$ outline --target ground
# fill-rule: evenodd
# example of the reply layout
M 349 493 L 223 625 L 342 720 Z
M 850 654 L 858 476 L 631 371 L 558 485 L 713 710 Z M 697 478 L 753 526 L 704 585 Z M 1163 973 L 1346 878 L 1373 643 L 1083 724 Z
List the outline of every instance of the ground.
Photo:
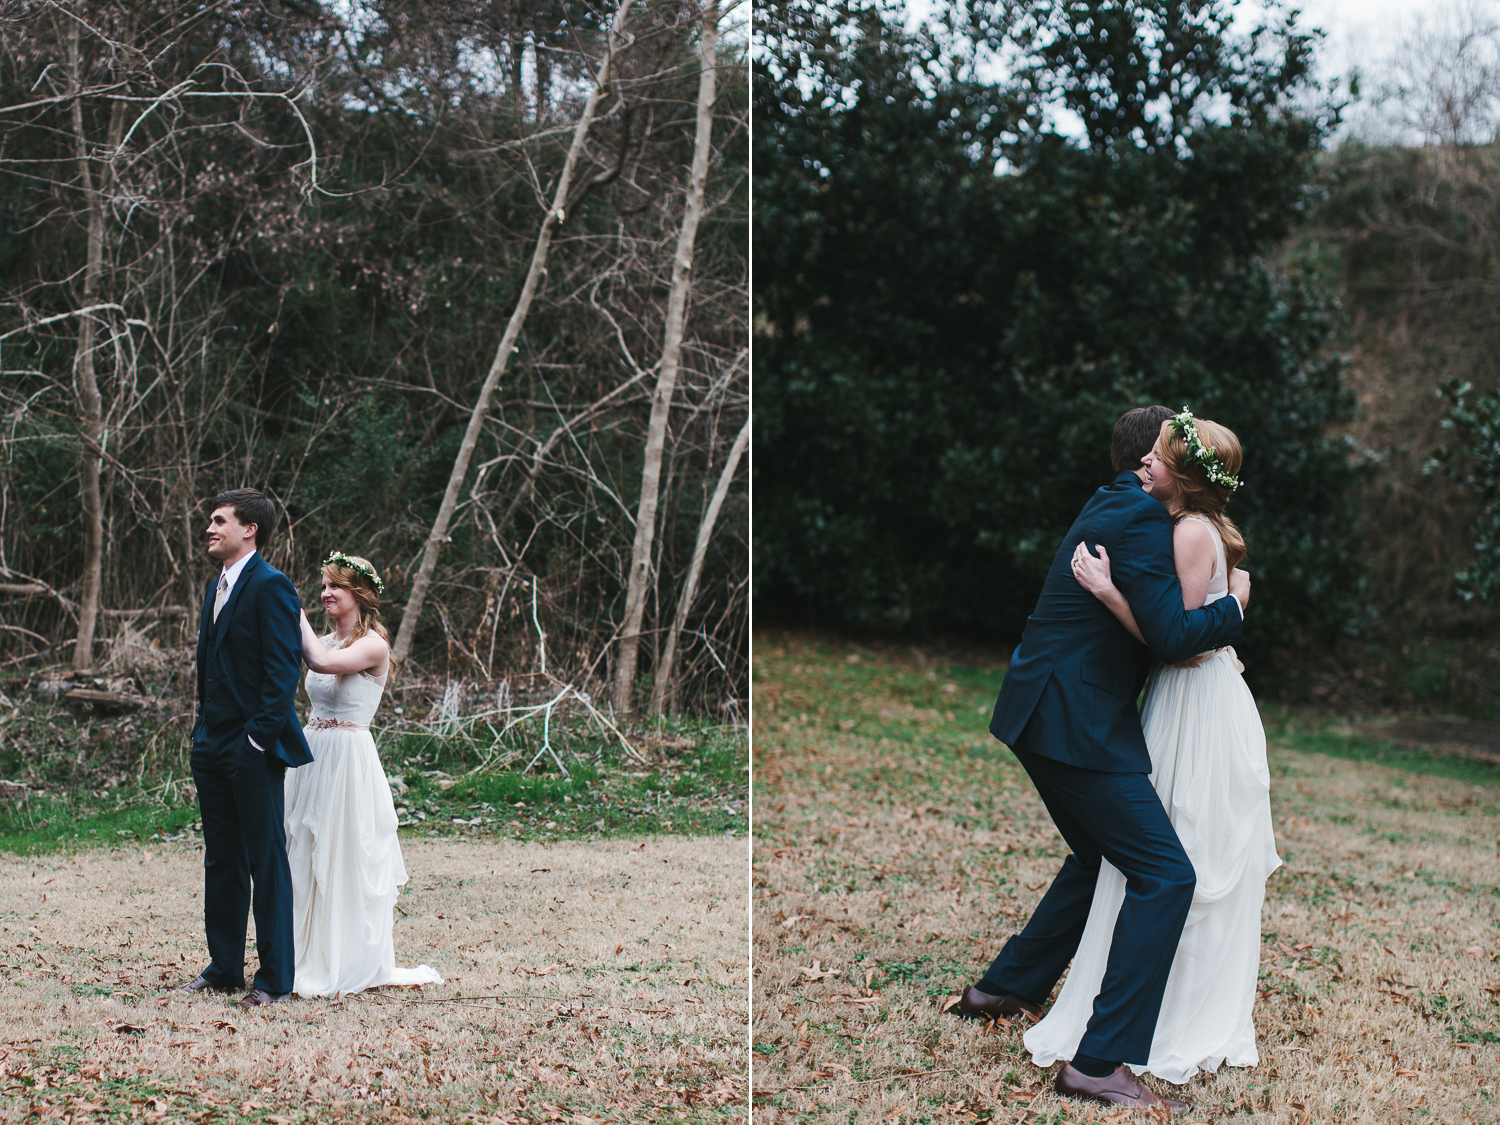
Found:
M 1110 1119 L 1107 1108 L 1058 1098 L 1021 1047 L 1022 1026 L 969 1024 L 941 1011 L 947 1000 L 982 973 L 1009 933 L 1023 925 L 1066 852 L 1019 764 L 985 729 L 1003 670 L 978 659 L 765 634 L 756 641 L 752 1083 L 757 1123 L 807 1120 L 1056 1122 Z M 1361 738 L 1355 725 L 1266 709 L 1273 811 L 1282 866 L 1268 884 L 1256 1018 L 1261 1065 L 1202 1077 L 1185 1086 L 1189 1122 L 1493 1122 L 1500 1119 L 1497 842 L 1500 772 L 1475 761 L 1440 759 Z
M 202 852 L 191 838 L 0 859 L 0 1120 L 270 1121 L 407 1120 L 536 1122 L 713 1121 L 739 1119 L 744 1112 L 747 1032 L 746 840 L 741 835 L 577 842 L 411 839 L 403 845 L 411 879 L 398 901 L 397 964 L 433 964 L 447 981 L 421 990 L 382 989 L 337 1000 L 293 1000 L 249 1014 L 234 1010 L 231 998 L 156 992 L 192 978 L 205 964 L 201 917 Z

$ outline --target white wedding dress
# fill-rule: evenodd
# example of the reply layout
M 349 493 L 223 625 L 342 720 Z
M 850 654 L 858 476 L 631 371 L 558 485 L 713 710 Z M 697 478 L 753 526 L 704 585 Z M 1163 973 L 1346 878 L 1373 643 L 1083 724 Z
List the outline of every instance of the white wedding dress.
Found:
M 1269 804 L 1269 777 L 1262 723 L 1232 648 L 1215 650 L 1198 666 L 1155 667 L 1147 683 L 1142 723 L 1152 766 L 1151 778 L 1197 875 L 1196 889 L 1170 974 L 1146 1067 L 1135 1066 L 1171 1083 L 1185 1083 L 1200 1070 L 1213 1071 L 1220 1065 L 1256 1066 L 1258 1059 L 1252 1015 L 1259 966 L 1261 910 L 1266 879 L 1279 865 Z M 1059 997 L 1046 1016 L 1026 1031 L 1023 1042 L 1040 1068 L 1075 1055 L 1100 988 L 1125 889 L 1124 875 L 1103 861 L 1086 927 Z M 1225 550 L 1216 527 L 1204 518 L 1214 536 L 1218 556 L 1206 603 L 1228 595 Z
M 394 965 L 393 920 L 398 888 L 408 880 L 399 845 L 394 804 L 369 726 L 382 695 L 386 677 L 354 672 L 341 677 L 308 671 L 305 683 L 313 711 L 304 731 L 315 761 L 285 773 L 285 826 L 293 889 L 295 992 L 303 998 L 357 992 L 374 986 L 440 983 L 443 979 L 432 967 L 400 968 Z

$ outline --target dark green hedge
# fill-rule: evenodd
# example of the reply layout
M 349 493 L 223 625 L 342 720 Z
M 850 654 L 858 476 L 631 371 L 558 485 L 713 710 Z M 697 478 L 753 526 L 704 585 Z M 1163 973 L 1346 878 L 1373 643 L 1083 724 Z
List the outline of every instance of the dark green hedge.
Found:
M 1325 436 L 1352 408 L 1340 381 L 1337 304 L 1319 278 L 1270 261 L 1304 204 L 1306 176 L 1334 114 L 1301 110 L 1311 39 L 1283 28 L 1253 43 L 1228 36 L 1225 4 L 1032 5 L 1029 26 L 952 22 L 939 33 L 901 31 L 899 12 L 862 5 L 773 7 L 763 23 L 754 80 L 756 321 L 755 568 L 757 617 L 879 631 L 956 631 L 1004 642 L 1016 640 L 1062 535 L 1093 489 L 1110 479 L 1108 440 L 1115 417 L 1131 406 L 1160 402 L 1230 425 L 1246 445 L 1245 484 L 1230 510 L 1249 536 L 1256 589 L 1249 649 L 1328 638 L 1358 621 L 1358 572 L 1352 499 L 1357 471 L 1343 445 Z M 970 59 L 1001 36 L 1029 52 L 1005 84 L 978 80 Z M 1047 123 L 1065 103 L 1089 135 L 1065 137 Z M 1150 47 L 1164 34 L 1176 55 Z

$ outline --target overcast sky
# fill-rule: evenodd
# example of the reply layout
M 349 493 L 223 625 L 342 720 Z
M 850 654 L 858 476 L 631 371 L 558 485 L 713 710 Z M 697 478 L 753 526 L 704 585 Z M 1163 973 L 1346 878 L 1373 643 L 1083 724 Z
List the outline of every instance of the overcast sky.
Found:
M 1463 0 L 1306 0 L 1302 7 L 1304 26 L 1321 28 L 1327 33 L 1320 53 L 1319 70 L 1323 76 L 1345 78 L 1357 68 L 1362 77 L 1362 98 L 1348 109 L 1342 134 L 1353 133 L 1374 140 L 1411 140 L 1379 103 L 1379 86 L 1386 73 L 1391 56 L 1400 50 L 1402 41 L 1421 25 L 1444 21 Z M 1477 0 L 1479 6 L 1485 6 L 1485 0 Z
M 1417 27 L 1446 22 L 1459 7 L 1478 8 L 1500 21 L 1500 0 L 1304 0 L 1290 3 L 1300 11 L 1299 27 L 1322 29 L 1326 34 L 1316 60 L 1320 78 L 1346 80 L 1356 69 L 1361 77 L 1361 98 L 1348 108 L 1338 138 L 1353 134 L 1369 140 L 1410 143 L 1420 141 L 1420 135 L 1402 127 L 1391 108 L 1380 103 L 1380 86 L 1389 79 L 1389 60 L 1398 53 Z M 1238 23 L 1247 30 L 1259 19 L 1265 7 L 1257 0 L 1243 0 L 1238 11 Z M 915 24 L 944 0 L 904 0 L 908 16 Z M 1066 134 L 1076 127 L 1063 113 L 1051 115 L 1053 126 Z

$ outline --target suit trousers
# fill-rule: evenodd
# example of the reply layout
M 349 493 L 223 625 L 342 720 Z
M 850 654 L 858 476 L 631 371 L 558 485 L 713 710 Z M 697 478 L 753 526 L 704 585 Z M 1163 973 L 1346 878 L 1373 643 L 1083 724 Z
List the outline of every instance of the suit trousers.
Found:
M 274 995 L 292 991 L 295 967 L 292 884 L 285 843 L 283 782 L 286 765 L 253 747 L 242 731 L 215 738 L 211 733 L 196 738 L 190 759 L 202 815 L 205 856 L 204 906 L 206 937 L 212 965 L 202 974 L 214 985 L 227 988 L 243 987 L 248 918 L 253 904 L 259 965 L 252 985 Z
M 1147 775 L 1088 770 L 1025 751 L 1025 733 L 1013 751 L 1032 779 L 1052 819 L 1072 851 L 1022 932 L 1011 937 L 984 976 L 987 987 L 1040 1003 L 1046 1000 L 1075 954 L 1090 911 L 1101 859 L 1106 859 L 1126 877 L 1126 895 L 1115 927 L 1106 970 L 1079 1052 L 1099 1059 L 1143 1065 L 1147 1062 L 1164 991 L 1197 883 L 1194 870 Z

